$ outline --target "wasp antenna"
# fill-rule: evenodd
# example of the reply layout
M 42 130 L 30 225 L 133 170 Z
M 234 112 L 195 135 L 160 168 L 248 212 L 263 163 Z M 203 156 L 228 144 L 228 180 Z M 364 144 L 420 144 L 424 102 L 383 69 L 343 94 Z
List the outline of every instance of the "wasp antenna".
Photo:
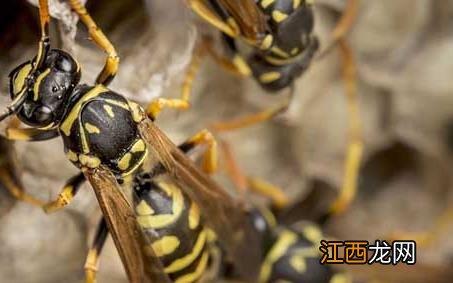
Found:
M 10 104 L 10 105 L 7 106 L 5 110 L 4 109 L 0 115 L 0 122 L 7 118 L 9 116 L 17 112 L 21 107 L 25 100 L 26 96 L 26 87 L 23 87 L 23 88 Z

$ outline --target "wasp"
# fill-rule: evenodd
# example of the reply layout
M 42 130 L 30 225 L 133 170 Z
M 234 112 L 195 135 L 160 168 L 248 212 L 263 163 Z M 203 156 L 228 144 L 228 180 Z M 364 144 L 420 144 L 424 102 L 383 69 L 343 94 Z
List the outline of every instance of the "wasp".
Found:
M 245 217 L 244 207 L 227 194 L 225 190 L 194 165 L 181 150 L 177 148 L 153 122 L 160 111 L 156 109 L 147 113 L 136 103 L 109 89 L 108 85 L 113 79 L 119 66 L 119 57 L 111 43 L 78 0 L 67 1 L 80 18 L 94 42 L 107 53 L 107 58 L 104 67 L 98 76 L 95 85 L 80 84 L 81 68 L 77 61 L 66 51 L 51 48 L 49 33 L 50 14 L 47 0 L 39 0 L 39 7 L 41 34 L 36 57 L 18 66 L 10 74 L 10 93 L 12 101 L 0 115 L 0 121 L 13 114 L 29 128 L 8 128 L 7 137 L 14 140 L 42 141 L 61 136 L 67 157 L 82 172 L 69 180 L 56 200 L 44 205 L 46 212 L 53 212 L 70 203 L 84 180 L 88 180 L 93 188 L 109 231 L 112 235 L 130 282 L 168 282 L 168 276 L 162 270 L 158 257 L 151 251 L 145 253 L 141 247 L 152 235 L 144 234 L 137 222 L 134 211 L 118 186 L 118 182 L 139 172 L 145 160 L 166 173 L 172 181 L 185 191 L 189 197 L 197 203 L 203 214 L 213 216 L 205 222 L 218 236 L 219 240 L 228 248 L 228 252 L 237 263 L 244 278 L 253 282 L 259 272 L 259 246 L 258 237 Z M 195 140 L 204 134 L 194 136 Z M 154 262 L 150 265 L 144 262 Z
M 154 240 L 141 247 L 145 250 L 152 250 L 159 259 L 172 282 L 199 282 L 199 280 L 209 280 L 220 279 L 235 280 L 237 275 L 236 271 L 237 265 L 222 254 L 224 247 L 217 240 L 216 234 L 206 225 L 204 220 L 209 215 L 203 215 L 195 202 L 191 201 L 180 187 L 170 181 L 158 180 L 159 170 L 155 169 L 148 172 L 143 171 L 135 175 L 132 184 L 134 191 L 134 206 L 138 223 L 145 232 L 154 235 Z M 340 273 L 336 273 L 328 266 L 319 265 L 320 258 L 319 245 L 324 236 L 316 224 L 306 221 L 299 221 L 290 225 L 278 224 L 275 215 L 266 207 L 252 206 L 248 210 L 247 215 L 260 238 L 262 256 L 260 260 L 260 273 L 257 282 L 263 283 L 280 282 L 316 282 L 320 283 L 337 282 L 350 282 L 347 275 Z M 87 282 L 93 282 L 99 265 L 99 257 L 108 234 L 108 230 L 105 221 L 101 220 L 95 237 L 89 252 L 85 266 Z M 268 189 L 272 191 L 268 196 L 275 195 L 275 189 L 270 189 L 270 185 L 257 184 L 256 180 L 249 185 L 256 191 L 260 190 L 256 188 L 261 186 L 261 192 Z M 290 210 L 289 208 L 276 198 L 272 198 L 271 207 Z M 186 143 L 180 146 L 182 150 L 187 151 L 194 147 L 192 143 Z
M 289 98 L 277 105 L 254 114 L 227 121 L 214 123 L 209 127 L 217 133 L 239 129 L 268 120 L 287 110 L 294 92 L 293 84 L 309 67 L 312 61 L 323 56 L 334 46 L 338 46 L 341 60 L 342 74 L 348 117 L 348 138 L 341 191 L 337 201 L 332 204 L 331 210 L 337 214 L 343 213 L 356 195 L 358 174 L 363 152 L 362 129 L 360 118 L 357 89 L 357 73 L 353 53 L 351 49 L 344 38 L 352 26 L 359 7 L 359 0 L 348 0 L 344 13 L 332 33 L 331 43 L 318 55 L 319 41 L 313 31 L 315 20 L 313 12 L 313 1 L 259 0 L 187 0 L 189 8 L 220 32 L 225 54 L 221 54 L 213 48 L 212 39 L 204 36 L 195 50 L 183 84 L 181 99 L 174 99 L 164 102 L 178 108 L 187 108 L 192 84 L 205 54 L 209 54 L 213 59 L 227 70 L 242 77 L 252 77 L 265 90 L 270 93 L 279 93 L 282 89 L 290 88 Z M 239 48 L 238 43 L 242 43 L 251 51 L 247 52 Z

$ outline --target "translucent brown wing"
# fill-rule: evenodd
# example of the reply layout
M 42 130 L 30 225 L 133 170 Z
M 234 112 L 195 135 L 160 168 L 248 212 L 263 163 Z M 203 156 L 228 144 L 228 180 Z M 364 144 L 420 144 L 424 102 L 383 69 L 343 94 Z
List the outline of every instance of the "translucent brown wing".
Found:
M 157 282 L 170 283 L 168 276 L 163 272 L 163 268 L 159 259 L 154 255 L 144 251 L 143 247 L 149 242 L 137 223 L 134 211 L 120 189 L 114 177 L 108 170 L 100 169 L 94 170 L 85 170 L 84 173 L 94 190 L 106 222 L 124 266 L 130 283 L 146 283 Z
M 239 26 L 243 36 L 248 39 L 255 42 L 261 40 L 268 28 L 266 17 L 261 9 L 257 5 L 254 0 L 218 0 L 219 4 L 227 10 L 229 14 L 233 17 Z
M 175 183 L 185 191 L 191 199 L 199 205 L 208 225 L 215 231 L 221 243 L 227 250 L 228 255 L 232 257 L 239 273 L 249 282 L 255 282 L 259 271 L 261 254 L 259 237 L 247 215 L 243 207 L 237 202 L 215 182 L 200 170 L 166 137 L 164 133 L 148 119 L 145 119 L 139 126 L 142 136 L 150 144 L 150 151 L 154 158 L 163 165 L 166 170 Z

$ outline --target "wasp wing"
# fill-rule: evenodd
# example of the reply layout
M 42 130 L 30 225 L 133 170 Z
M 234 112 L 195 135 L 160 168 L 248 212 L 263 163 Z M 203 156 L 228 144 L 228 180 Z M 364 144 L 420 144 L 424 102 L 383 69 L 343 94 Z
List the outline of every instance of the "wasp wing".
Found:
M 153 155 L 163 166 L 175 183 L 185 191 L 189 197 L 199 205 L 202 215 L 206 215 L 207 224 L 215 231 L 222 245 L 226 247 L 228 255 L 232 257 L 239 273 L 250 282 L 256 281 L 260 266 L 261 253 L 260 249 L 261 245 L 258 234 L 252 225 L 251 221 L 242 205 L 233 199 L 226 191 L 210 178 L 196 167 L 192 161 L 169 140 L 163 132 L 148 119 L 146 119 L 139 124 L 140 131 L 143 137 L 150 146 L 150 151 Z
M 239 26 L 243 36 L 248 39 L 255 42 L 261 40 L 263 36 L 268 30 L 267 20 L 265 15 L 262 10 L 258 7 L 254 0 L 218 0 L 219 4 L 228 11 L 228 12 L 235 20 Z
M 157 282 L 170 283 L 168 276 L 163 272 L 163 268 L 159 259 L 150 251 L 145 251 L 143 248 L 149 240 L 145 236 L 136 220 L 136 216 L 128 201 L 121 191 L 113 175 L 108 170 L 102 169 L 84 170 L 85 176 L 92 186 L 94 190 L 104 217 L 126 271 L 130 283 L 146 283 Z

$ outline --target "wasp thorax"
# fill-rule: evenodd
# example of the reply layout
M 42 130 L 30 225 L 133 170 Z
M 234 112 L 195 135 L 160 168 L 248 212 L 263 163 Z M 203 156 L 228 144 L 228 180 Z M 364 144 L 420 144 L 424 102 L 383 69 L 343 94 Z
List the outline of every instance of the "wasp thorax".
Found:
M 48 52 L 44 62 L 34 70 L 32 62 L 25 62 L 12 71 L 10 75 L 10 96 L 14 98 L 25 91 L 26 97 L 24 102 L 16 115 L 26 124 L 37 127 L 45 127 L 60 122 L 65 112 L 70 97 L 74 88 L 78 84 L 81 75 L 78 63 L 67 53 L 61 50 L 53 49 Z

